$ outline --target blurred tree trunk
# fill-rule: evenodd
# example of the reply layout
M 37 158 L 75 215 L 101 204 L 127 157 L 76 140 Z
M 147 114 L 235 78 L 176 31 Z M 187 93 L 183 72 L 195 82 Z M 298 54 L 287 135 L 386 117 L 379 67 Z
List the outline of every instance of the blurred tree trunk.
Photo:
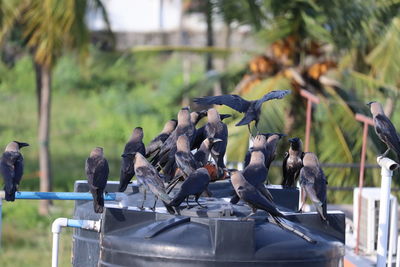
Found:
M 230 22 L 226 22 L 225 25 L 226 33 L 224 43 L 225 48 L 228 50 L 231 46 L 231 42 L 232 28 Z M 228 70 L 229 58 L 229 54 L 228 54 L 224 56 L 222 66 L 222 71 L 225 72 Z
M 33 59 L 33 63 L 35 72 L 35 79 L 36 91 L 37 101 L 38 119 L 40 116 L 41 98 L 41 86 L 42 82 L 41 75 L 41 65 L 37 64 Z
M 207 46 L 210 47 L 214 46 L 213 30 L 212 11 L 212 5 L 211 0 L 207 0 L 206 3 L 205 12 L 207 28 L 206 36 L 207 40 Z M 213 57 L 212 53 L 207 53 L 206 56 L 206 70 L 207 72 L 213 69 Z
M 51 191 L 51 171 L 50 166 L 49 143 L 49 133 L 51 98 L 51 67 L 42 65 L 38 65 L 37 69 L 39 73 L 40 77 L 36 79 L 39 85 L 38 89 L 39 103 L 39 127 L 38 131 L 39 143 L 39 155 L 40 177 L 40 192 L 47 192 Z M 39 213 L 46 216 L 49 212 L 50 200 L 40 200 Z

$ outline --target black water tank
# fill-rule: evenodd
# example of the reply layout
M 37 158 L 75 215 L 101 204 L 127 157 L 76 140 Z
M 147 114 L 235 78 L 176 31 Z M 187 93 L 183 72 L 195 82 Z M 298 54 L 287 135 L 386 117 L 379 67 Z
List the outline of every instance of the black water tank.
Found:
M 314 224 L 310 229 L 299 223 L 285 222 L 313 239 L 317 243 L 311 243 L 302 238 L 267 221 L 265 212 L 259 212 L 254 220 L 243 220 L 233 217 L 207 218 L 203 217 L 173 216 L 159 213 L 113 208 L 107 208 L 103 220 L 101 238 L 101 246 L 99 266 L 158 266 L 162 267 L 177 266 L 319 266 L 339 266 L 343 263 L 344 249 L 344 213 L 332 213 L 328 215 L 331 226 L 323 225 L 315 213 L 297 215 L 293 213 L 291 219 L 295 221 L 297 217 L 306 217 Z
M 73 234 L 72 257 L 72 265 L 77 267 L 84 266 L 86 267 L 97 266 L 100 250 L 100 237 L 99 233 L 83 229 L 74 229 Z M 92 201 L 75 201 L 75 206 L 73 218 L 76 219 L 99 220 L 102 215 L 94 213 Z M 228 197 L 232 195 L 234 191 L 229 181 L 220 181 L 215 183 L 210 184 L 209 188 L 213 195 L 219 198 Z M 129 185 L 125 192 L 131 196 L 129 198 L 132 205 L 136 205 L 136 202 L 142 197 L 135 183 Z M 292 197 L 283 196 L 281 201 L 285 207 L 289 208 L 292 207 L 298 198 L 298 192 L 296 189 L 286 193 Z M 88 192 L 89 188 L 86 180 L 79 180 L 75 182 L 74 189 L 75 192 Z M 119 183 L 114 181 L 108 181 L 106 189 L 107 192 L 117 192 Z M 279 194 L 277 194 L 277 190 L 271 190 L 274 197 L 279 198 Z M 151 206 L 152 199 L 149 195 L 147 205 Z M 106 202 L 106 206 L 112 204 L 117 204 L 114 202 Z M 163 205 L 160 201 L 157 206 L 162 207 Z
M 129 208 L 120 208 L 116 202 L 107 202 L 105 212 L 102 216 L 102 234 L 85 230 L 74 230 L 72 266 L 143 266 L 205 266 L 266 265 L 291 266 L 295 264 L 301 266 L 337 266 L 344 256 L 344 213 L 329 213 L 330 227 L 323 225 L 316 213 L 287 213 L 294 226 L 316 240 L 318 244 L 311 244 L 287 231 L 267 222 L 265 212 L 259 212 L 256 221 L 243 221 L 235 216 L 246 216 L 250 211 L 246 205 L 230 205 L 224 197 L 228 197 L 234 192 L 229 182 L 225 181 L 211 185 L 212 194 L 220 198 L 201 198 L 202 204 L 207 205 L 208 209 L 193 208 L 189 209 L 183 208 L 179 217 L 166 214 L 162 204 L 157 205 L 157 212 L 140 211 L 136 208 L 142 197 L 135 186 L 129 189 Z M 298 191 L 271 187 L 270 190 L 281 210 L 294 211 L 298 209 Z M 100 215 L 94 213 L 92 201 L 76 201 L 74 218 L 100 220 Z M 87 183 L 81 181 L 75 184 L 75 191 L 88 192 Z M 109 183 L 107 189 L 108 193 L 116 191 L 116 183 Z M 151 194 L 147 199 L 145 206 L 153 206 Z

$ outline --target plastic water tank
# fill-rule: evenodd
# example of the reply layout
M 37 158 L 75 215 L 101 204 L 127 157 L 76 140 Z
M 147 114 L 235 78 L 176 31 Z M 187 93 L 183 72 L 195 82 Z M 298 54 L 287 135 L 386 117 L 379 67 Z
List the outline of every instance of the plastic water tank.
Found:
M 234 217 L 224 216 L 212 218 L 183 216 L 175 216 L 159 213 L 113 208 L 107 208 L 103 222 L 99 266 L 158 266 L 162 267 L 177 266 L 309 266 L 341 266 L 344 254 L 344 244 L 335 237 L 335 233 L 340 237 L 339 232 L 331 229 L 324 232 L 324 228 L 331 228 L 315 221 L 319 219 L 316 213 L 307 215 L 311 221 L 315 220 L 314 229 L 308 228 L 299 223 L 286 222 L 317 242 L 311 243 L 287 230 L 269 222 L 263 212 L 258 213 L 254 220 L 244 220 Z M 338 229 L 343 227 L 344 217 L 341 213 L 329 214 L 329 219 Z
M 288 212 L 289 224 L 305 233 L 318 242 L 312 244 L 288 231 L 268 222 L 264 212 L 258 212 L 256 220 L 244 221 L 240 218 L 250 213 L 250 209 L 245 205 L 231 205 L 226 198 L 232 195 L 233 189 L 228 180 L 212 184 L 210 190 L 216 198 L 201 198 L 201 203 L 208 206 L 207 210 L 195 207 L 181 210 L 181 216 L 173 216 L 166 213 L 163 206 L 160 202 L 155 213 L 149 210 L 141 211 L 136 208 L 142 198 L 135 185 L 128 189 L 129 197 L 128 208 L 120 208 L 116 202 L 107 202 L 105 213 L 101 215 L 93 213 L 93 205 L 91 201 L 76 201 L 74 217 L 80 219 L 102 220 L 102 230 L 100 234 L 95 232 L 79 229 L 74 231 L 73 240 L 73 253 L 72 262 L 73 266 L 208 266 L 255 266 L 259 265 L 298 266 L 337 266 L 342 261 L 344 254 L 344 213 L 329 213 L 330 226 L 323 225 L 316 213 L 289 213 L 298 209 L 298 190 L 283 189 L 271 186 L 270 190 L 281 210 Z M 75 186 L 75 191 L 88 192 L 87 182 L 78 181 Z M 112 181 L 107 187 L 107 192 L 115 192 L 118 184 Z M 151 194 L 144 205 L 150 207 L 154 203 Z

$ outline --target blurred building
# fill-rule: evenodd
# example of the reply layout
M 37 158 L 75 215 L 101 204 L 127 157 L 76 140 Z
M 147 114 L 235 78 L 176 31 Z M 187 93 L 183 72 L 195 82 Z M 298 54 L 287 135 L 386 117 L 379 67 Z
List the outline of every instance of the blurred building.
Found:
M 175 46 L 179 45 L 196 46 L 204 46 L 206 42 L 205 32 L 206 26 L 204 14 L 196 12 L 184 12 L 187 8 L 187 2 L 180 0 L 103 0 L 110 22 L 112 31 L 116 34 L 116 46 L 119 51 L 140 45 L 168 45 Z M 230 43 L 231 47 L 248 48 L 254 47 L 254 43 L 250 36 L 250 28 L 243 26 L 238 27 L 233 27 L 230 37 Z M 214 30 L 215 46 L 220 47 L 227 47 L 227 27 L 217 16 L 214 20 Z M 101 40 L 102 33 L 106 27 L 100 12 L 89 12 L 88 17 L 88 23 L 91 30 L 95 33 L 94 36 Z

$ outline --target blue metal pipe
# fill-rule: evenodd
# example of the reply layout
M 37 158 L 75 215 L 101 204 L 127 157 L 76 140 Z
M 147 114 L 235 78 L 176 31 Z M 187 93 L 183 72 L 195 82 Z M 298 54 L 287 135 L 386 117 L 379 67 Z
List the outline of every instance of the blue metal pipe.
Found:
M 81 227 L 85 224 L 84 220 L 68 219 L 67 227 L 79 228 L 83 228 Z
M 39 200 L 43 199 L 56 200 L 93 200 L 91 193 L 71 192 L 37 192 L 21 191 L 17 191 L 15 194 L 15 198 L 18 199 L 28 199 Z M 117 193 L 108 193 L 104 195 L 104 200 L 109 201 L 115 201 L 117 197 Z

